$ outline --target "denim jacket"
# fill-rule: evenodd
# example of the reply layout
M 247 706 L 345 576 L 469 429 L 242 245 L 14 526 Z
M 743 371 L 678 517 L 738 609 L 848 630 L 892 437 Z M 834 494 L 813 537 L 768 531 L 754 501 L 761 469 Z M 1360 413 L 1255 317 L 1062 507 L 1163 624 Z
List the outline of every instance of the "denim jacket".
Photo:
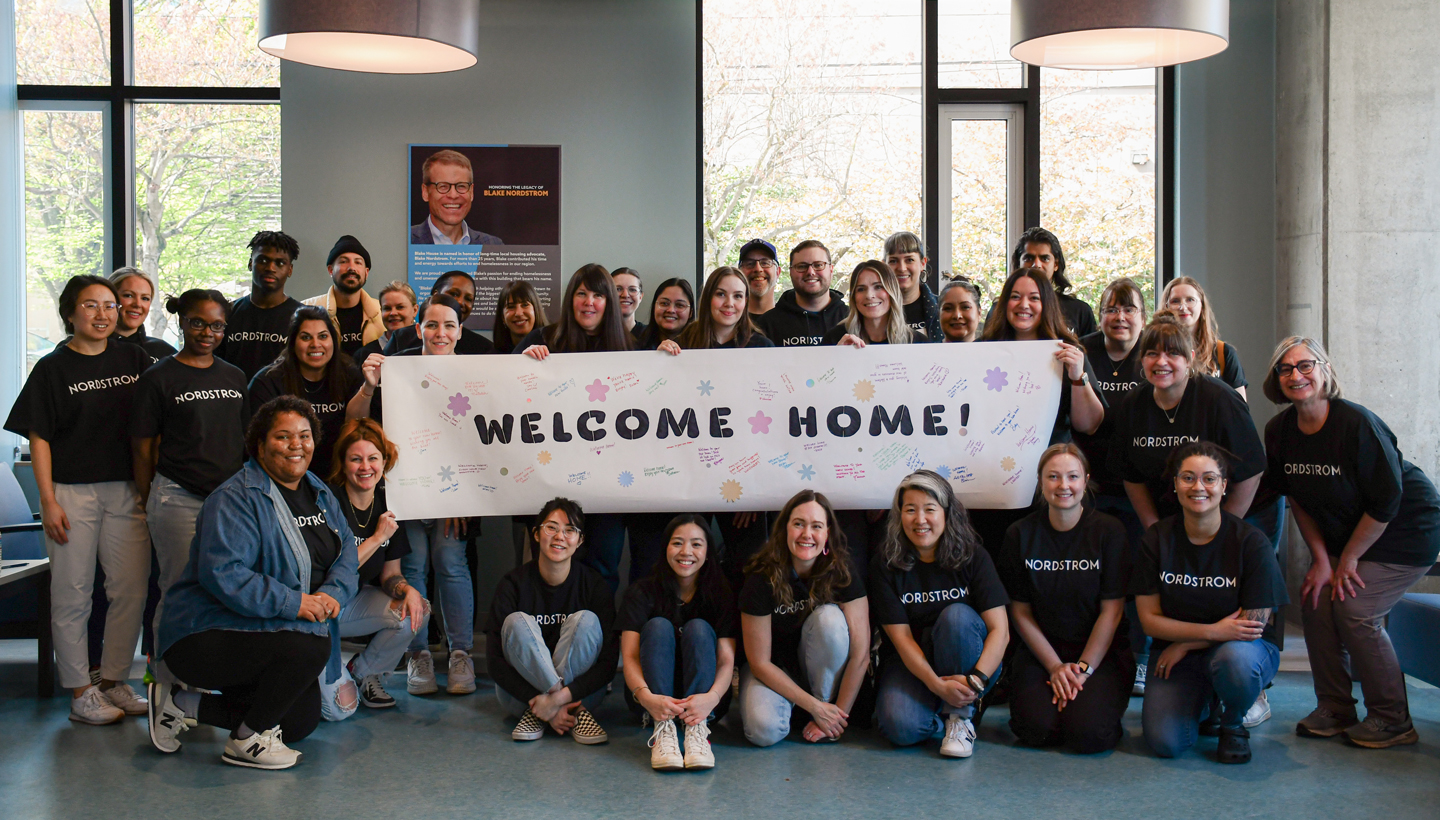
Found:
M 253 458 L 208 496 L 198 516 L 188 563 L 181 578 L 166 594 L 157 640 L 160 655 L 181 638 L 210 629 L 259 632 L 290 630 L 316 635 L 330 635 L 331 655 L 325 679 L 332 683 L 340 675 L 339 628 L 337 619 L 317 623 L 298 618 L 302 595 L 308 591 L 311 574 L 311 557 L 278 486 Z M 358 591 L 358 556 L 354 538 L 335 495 L 319 478 L 307 472 L 303 479 L 317 490 L 317 501 L 330 527 L 340 538 L 341 550 L 317 592 L 327 593 L 343 607 Z

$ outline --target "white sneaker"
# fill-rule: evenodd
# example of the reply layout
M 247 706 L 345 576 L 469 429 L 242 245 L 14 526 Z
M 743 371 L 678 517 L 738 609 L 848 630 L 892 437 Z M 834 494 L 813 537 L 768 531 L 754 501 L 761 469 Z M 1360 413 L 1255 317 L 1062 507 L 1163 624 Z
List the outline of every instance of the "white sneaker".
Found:
M 976 734 L 971 719 L 963 718 L 956 714 L 949 714 L 946 718 L 945 731 L 940 750 L 940 754 L 947 757 L 966 758 L 970 757 L 973 753 Z
M 432 694 L 438 691 L 434 669 L 433 656 L 429 650 L 422 650 L 412 654 L 407 663 L 407 692 L 411 695 L 425 695 Z
M 651 761 L 652 769 L 664 771 L 672 771 L 684 768 L 685 760 L 681 753 L 674 718 L 661 721 L 657 721 L 655 729 L 647 744 L 652 748 Z
M 122 720 L 125 716 L 125 712 L 113 705 L 95 685 L 90 685 L 79 698 L 72 698 L 69 720 L 95 725 L 105 725 Z
M 1143 696 L 1145 692 L 1148 671 L 1147 664 L 1137 664 L 1135 678 L 1132 687 L 1131 696 Z
M 244 739 L 229 738 L 221 757 L 224 761 L 233 765 L 272 770 L 285 769 L 293 766 L 298 762 L 302 755 L 283 744 L 281 729 L 277 726 Z
M 1248 729 L 1256 727 L 1271 718 L 1272 714 L 1266 693 L 1263 689 L 1255 701 L 1245 714 L 1242 720 L 1243 726 Z
M 163 753 L 173 753 L 179 750 L 182 745 L 178 739 L 179 733 L 190 729 L 190 723 L 183 711 L 172 701 L 171 694 L 174 685 L 173 678 L 163 669 L 163 665 L 156 668 L 154 680 L 147 685 L 148 689 L 149 735 L 155 748 Z
M 712 748 L 708 738 L 710 733 L 707 722 L 702 722 L 686 726 L 684 740 L 684 765 L 686 769 L 713 769 L 715 761 Z
M 148 702 L 146 698 L 139 695 L 128 683 L 121 682 L 107 690 L 102 690 L 102 693 L 111 704 L 120 709 L 127 715 L 135 716 L 147 714 L 148 710 Z
M 470 694 L 476 691 L 476 684 L 474 668 L 474 663 L 468 652 L 461 650 L 455 650 L 450 653 L 449 659 L 446 690 L 449 694 L 458 695 Z

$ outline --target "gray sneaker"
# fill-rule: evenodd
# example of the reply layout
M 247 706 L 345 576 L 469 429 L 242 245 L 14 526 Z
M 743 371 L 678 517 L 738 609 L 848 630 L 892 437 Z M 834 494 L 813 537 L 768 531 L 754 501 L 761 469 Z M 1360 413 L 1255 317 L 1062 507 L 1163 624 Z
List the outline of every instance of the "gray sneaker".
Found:
M 434 669 L 433 656 L 429 650 L 422 650 L 412 654 L 407 663 L 407 692 L 411 695 L 429 695 L 438 691 Z
M 1323 707 L 1318 707 L 1296 724 L 1296 734 L 1301 737 L 1318 738 L 1329 738 L 1340 734 L 1358 723 L 1358 719 L 1353 713 L 1348 715 L 1335 713 Z
M 1343 734 L 1346 740 L 1356 746 L 1377 749 L 1400 745 L 1414 744 L 1418 742 L 1418 734 L 1409 720 L 1404 725 L 1388 725 L 1379 718 L 1373 716 L 1360 723 L 1345 730 Z
M 111 704 L 108 698 L 99 690 L 98 686 L 92 685 L 87 688 L 79 698 L 72 699 L 69 720 L 95 725 L 104 725 L 122 720 L 125 716 L 125 712 Z
M 464 650 L 455 650 L 450 653 L 449 659 L 446 692 L 453 695 L 462 695 L 476 692 L 476 685 L 473 659 Z

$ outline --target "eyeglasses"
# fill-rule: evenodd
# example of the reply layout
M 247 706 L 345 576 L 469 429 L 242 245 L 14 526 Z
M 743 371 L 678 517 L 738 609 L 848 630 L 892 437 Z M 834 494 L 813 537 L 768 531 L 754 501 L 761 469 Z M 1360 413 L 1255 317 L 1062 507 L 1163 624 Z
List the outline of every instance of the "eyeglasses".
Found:
M 425 185 L 432 186 L 439 194 L 446 194 L 450 193 L 452 189 L 461 194 L 469 193 L 473 186 L 473 183 L 426 182 Z
M 551 522 L 546 522 L 539 527 L 545 534 L 553 538 L 563 535 L 567 540 L 577 538 L 580 534 L 580 530 L 576 527 L 572 525 L 560 526 Z
M 778 267 L 777 263 L 773 260 L 763 258 L 759 259 L 752 258 L 743 260 L 739 263 L 739 267 L 743 269 L 749 269 L 760 268 L 768 270 L 773 269 Z
M 617 293 L 631 295 L 639 295 L 642 289 L 638 286 L 620 286 L 616 286 Z
M 203 319 L 196 317 L 192 317 L 186 320 L 186 325 L 190 330 L 201 331 L 208 327 L 214 334 L 224 334 L 227 327 L 227 323 L 223 321 L 219 321 L 207 323 Z
M 818 273 L 830 266 L 831 262 L 821 262 L 805 263 L 793 263 L 791 266 L 791 271 L 803 275 L 812 270 Z
M 1281 377 L 1285 377 L 1290 375 L 1296 371 L 1303 375 L 1307 375 L 1311 374 L 1319 362 L 1315 360 L 1302 360 L 1293 364 L 1284 363 L 1276 365 L 1274 369 L 1277 375 Z
M 1208 472 L 1200 475 L 1190 472 L 1181 472 L 1176 477 L 1177 482 L 1184 486 L 1195 486 L 1197 482 L 1207 489 L 1213 489 L 1224 479 L 1219 473 Z
M 79 303 L 79 307 L 91 313 L 102 312 L 111 312 L 118 310 L 118 302 L 110 301 L 101 302 L 93 300 L 88 300 L 83 302 Z
M 1102 308 L 1100 312 L 1102 316 L 1109 317 L 1120 315 L 1130 317 L 1135 316 L 1140 314 L 1140 308 L 1133 306 L 1129 306 L 1119 307 L 1112 306 Z
M 673 309 L 677 311 L 688 311 L 690 307 L 689 303 L 683 300 L 668 301 L 666 300 L 657 300 L 656 307 L 662 310 Z

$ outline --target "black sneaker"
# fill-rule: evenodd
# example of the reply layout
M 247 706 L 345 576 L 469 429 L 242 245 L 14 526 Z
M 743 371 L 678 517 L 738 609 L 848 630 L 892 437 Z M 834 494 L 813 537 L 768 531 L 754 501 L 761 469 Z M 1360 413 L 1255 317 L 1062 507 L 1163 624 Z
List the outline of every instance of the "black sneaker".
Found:
M 1249 743 L 1250 732 L 1242 726 L 1236 727 L 1221 727 L 1219 731 L 1219 743 L 1217 749 L 1218 762 L 1225 764 L 1242 764 L 1250 762 L 1252 756 Z
M 606 743 L 608 739 L 606 732 L 584 706 L 580 706 L 575 710 L 576 724 L 571 731 L 576 742 L 585 745 L 593 745 Z
M 359 689 L 359 700 L 367 707 L 376 709 L 393 707 L 397 702 L 384 688 L 379 674 L 365 676 L 360 682 Z

